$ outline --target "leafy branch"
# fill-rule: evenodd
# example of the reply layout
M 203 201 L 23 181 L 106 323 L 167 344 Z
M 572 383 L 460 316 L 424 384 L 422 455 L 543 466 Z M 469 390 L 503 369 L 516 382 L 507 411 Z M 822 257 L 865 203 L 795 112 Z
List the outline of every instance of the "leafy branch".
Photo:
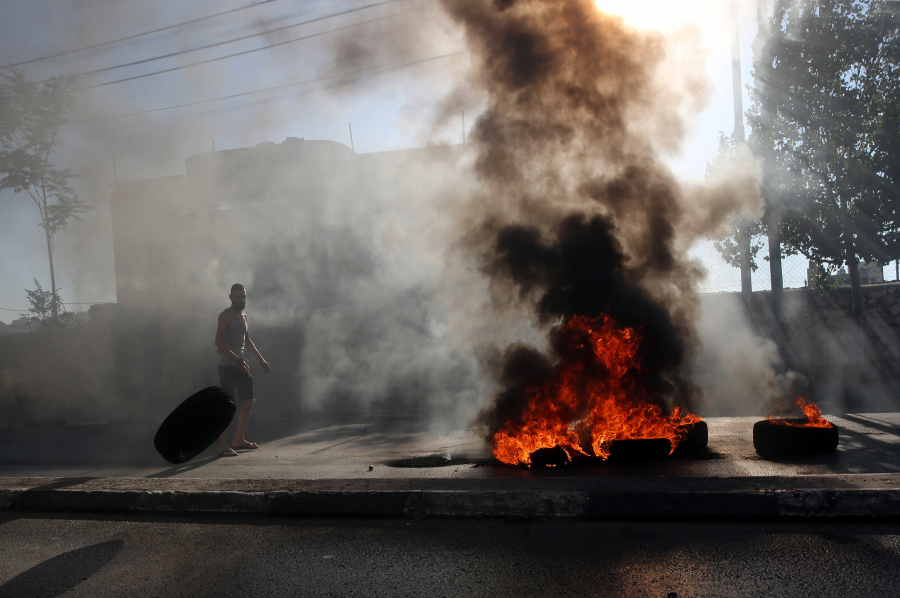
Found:
M 66 311 L 60 295 L 49 290 L 44 290 L 36 279 L 33 280 L 37 288 L 33 291 L 26 289 L 27 299 L 31 306 L 28 311 L 32 314 L 28 321 L 39 323 L 42 330 L 61 329 L 74 322 L 74 313 Z

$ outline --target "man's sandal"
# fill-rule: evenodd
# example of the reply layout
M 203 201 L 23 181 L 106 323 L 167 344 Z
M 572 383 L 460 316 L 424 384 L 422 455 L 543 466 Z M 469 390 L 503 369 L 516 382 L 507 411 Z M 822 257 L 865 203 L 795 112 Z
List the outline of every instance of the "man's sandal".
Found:
M 258 448 L 258 445 L 255 443 L 246 441 L 242 444 L 237 446 L 232 446 L 232 449 L 237 450 L 253 450 Z
M 235 450 L 229 448 L 229 449 L 222 450 L 218 452 L 218 456 L 221 457 L 229 457 L 238 456 L 238 453 L 234 451 Z

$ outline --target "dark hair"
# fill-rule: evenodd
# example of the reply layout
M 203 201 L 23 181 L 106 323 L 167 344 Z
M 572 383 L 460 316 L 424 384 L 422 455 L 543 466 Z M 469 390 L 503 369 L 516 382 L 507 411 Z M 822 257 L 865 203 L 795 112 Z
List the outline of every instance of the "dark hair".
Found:
M 230 294 L 232 294 L 237 290 L 245 290 L 245 289 L 244 285 L 237 283 L 233 285 L 232 285 L 231 289 Z

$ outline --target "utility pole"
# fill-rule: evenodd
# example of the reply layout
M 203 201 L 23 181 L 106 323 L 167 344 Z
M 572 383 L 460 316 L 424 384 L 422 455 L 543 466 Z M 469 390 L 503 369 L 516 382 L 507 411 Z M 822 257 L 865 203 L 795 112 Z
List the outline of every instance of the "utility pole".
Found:
M 783 278 L 780 223 L 782 211 L 775 206 L 772 197 L 767 197 L 766 216 L 771 287 L 771 297 L 773 313 L 778 323 L 783 323 Z M 757 12 L 758 36 L 766 35 L 767 5 L 767 0 L 757 0 Z M 765 119 L 772 116 L 763 114 L 763 126 L 765 126 Z M 760 110 L 765 110 L 764 105 Z
M 745 142 L 742 103 L 740 54 L 739 21 L 737 0 L 730 0 L 730 9 L 732 25 L 732 80 L 734 108 L 734 140 L 736 148 Z M 745 301 L 749 301 L 752 295 L 750 241 L 749 232 L 745 223 L 741 223 L 739 227 L 738 241 L 740 254 L 741 284 L 742 294 Z

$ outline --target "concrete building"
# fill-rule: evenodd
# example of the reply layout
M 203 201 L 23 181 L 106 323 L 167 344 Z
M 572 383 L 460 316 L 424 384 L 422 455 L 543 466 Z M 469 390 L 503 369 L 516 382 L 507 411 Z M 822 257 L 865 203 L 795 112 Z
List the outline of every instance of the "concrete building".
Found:
M 140 404 L 153 404 L 159 395 L 170 401 L 217 382 L 213 342 L 216 316 L 228 303 L 229 286 L 238 281 L 248 286 L 252 338 L 263 339 L 260 349 L 281 375 L 259 379 L 264 394 L 278 397 L 288 409 L 297 407 L 300 383 L 293 374 L 306 346 L 303 321 L 315 310 L 352 309 L 353 298 L 349 287 L 355 279 L 376 276 L 373 254 L 373 221 L 389 206 L 413 209 L 423 192 L 421 181 L 433 180 L 432 168 L 445 175 L 466 152 L 465 146 L 449 146 L 359 155 L 341 143 L 287 138 L 283 143 L 263 143 L 254 147 L 197 154 L 186 159 L 184 175 L 115 184 L 111 201 L 118 305 L 112 315 L 121 330 L 116 368 L 124 394 L 141 397 Z

